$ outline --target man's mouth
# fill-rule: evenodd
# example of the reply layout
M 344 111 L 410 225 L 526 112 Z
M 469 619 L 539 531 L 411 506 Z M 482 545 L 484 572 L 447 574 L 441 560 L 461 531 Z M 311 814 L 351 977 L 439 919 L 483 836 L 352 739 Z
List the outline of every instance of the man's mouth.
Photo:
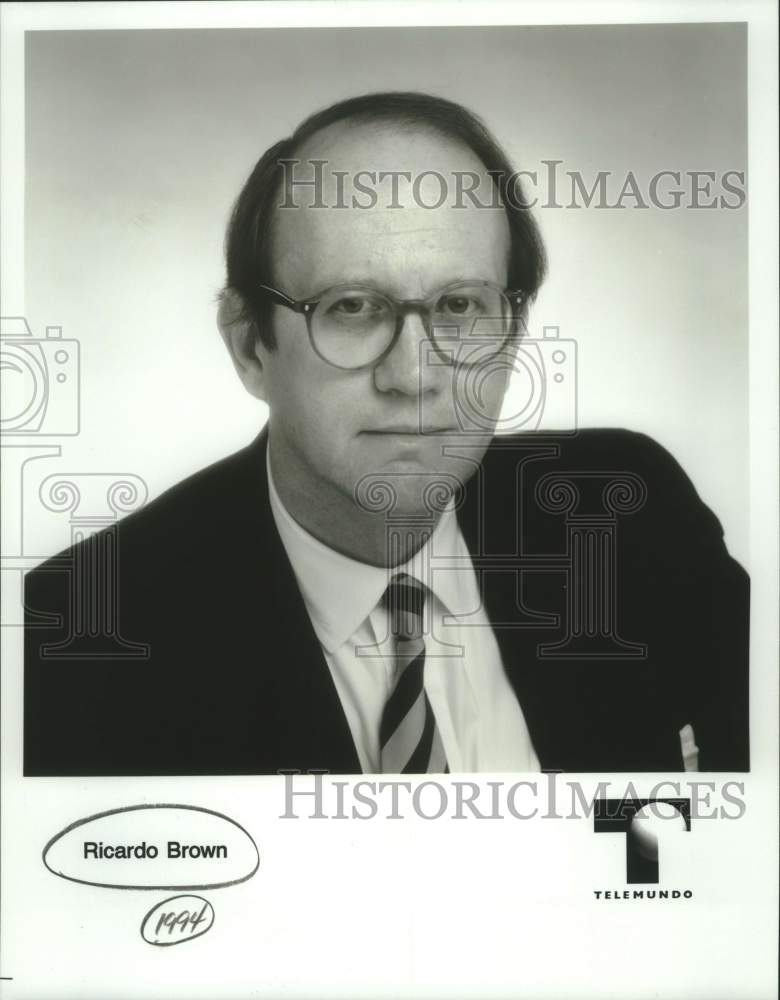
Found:
M 383 436 L 406 436 L 423 437 L 438 434 L 454 433 L 454 429 L 446 427 L 436 428 L 424 428 L 399 425 L 383 428 L 366 430 L 361 433 L 370 435 Z

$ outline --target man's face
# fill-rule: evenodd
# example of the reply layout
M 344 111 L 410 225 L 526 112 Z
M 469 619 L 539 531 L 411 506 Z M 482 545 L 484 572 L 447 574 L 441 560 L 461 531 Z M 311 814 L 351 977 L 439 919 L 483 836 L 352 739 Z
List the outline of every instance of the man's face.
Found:
M 274 309 L 275 349 L 256 348 L 263 367 L 263 390 L 270 408 L 269 428 L 273 470 L 288 496 L 323 509 L 353 504 L 357 485 L 366 475 L 384 478 L 398 495 L 396 511 L 423 512 L 421 485 L 444 473 L 464 482 L 475 472 L 473 462 L 443 454 L 446 444 L 469 443 L 468 455 L 479 461 L 492 435 L 484 417 L 497 418 L 505 390 L 505 368 L 481 382 L 480 423 L 463 429 L 456 405 L 456 369 L 443 363 L 431 348 L 419 313 L 408 313 L 394 348 L 372 367 L 357 371 L 339 370 L 320 358 L 311 346 L 304 317 L 280 306 Z M 433 133 L 335 125 L 312 138 L 301 150 L 297 176 L 312 177 L 309 159 L 326 159 L 324 199 L 331 208 L 312 208 L 308 188 L 295 190 L 296 207 L 278 211 L 273 235 L 274 285 L 294 299 L 308 299 L 335 285 L 355 283 L 369 285 L 397 299 L 424 299 L 443 286 L 462 279 L 482 279 L 505 288 L 510 239 L 504 211 L 478 208 L 465 199 L 467 207 L 455 208 L 452 190 L 441 208 L 429 209 L 418 203 L 434 204 L 440 193 L 439 182 L 423 183 L 415 200 L 412 185 L 401 180 L 394 208 L 388 182 L 378 187 L 379 203 L 373 208 L 337 207 L 333 171 L 348 171 L 344 200 L 350 205 L 351 179 L 360 170 L 411 172 L 413 178 L 426 171 L 439 171 L 451 184 L 454 171 L 476 171 L 490 185 L 483 166 L 470 151 Z

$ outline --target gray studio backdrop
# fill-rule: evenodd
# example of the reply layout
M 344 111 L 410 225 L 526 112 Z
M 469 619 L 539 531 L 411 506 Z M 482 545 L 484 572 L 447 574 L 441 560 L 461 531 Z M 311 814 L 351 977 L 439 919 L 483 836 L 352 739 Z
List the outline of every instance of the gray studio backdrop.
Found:
M 183 476 L 245 444 L 265 419 L 264 408 L 243 392 L 216 331 L 214 299 L 223 278 L 222 239 L 231 203 L 260 153 L 315 109 L 360 92 L 394 89 L 423 90 L 462 102 L 483 116 L 520 168 L 538 173 L 539 220 L 549 249 L 550 275 L 531 314 L 531 335 L 551 325 L 577 344 L 580 426 L 624 426 L 648 432 L 674 452 L 725 526 L 730 551 L 748 565 L 748 439 L 747 208 L 640 208 L 629 198 L 621 208 L 569 207 L 568 180 L 551 208 L 545 161 L 562 161 L 556 170 L 578 172 L 590 188 L 599 171 L 610 171 L 609 203 L 632 171 L 643 191 L 658 171 L 711 171 L 717 177 L 746 169 L 746 34 L 742 25 L 694 25 L 459 28 L 69 31 L 28 33 L 26 49 L 26 314 L 36 338 L 52 324 L 80 342 L 81 429 L 52 466 L 39 461 L 37 473 L 103 471 L 141 475 L 154 496 Z M 28 515 L 43 557 L 68 541 L 66 521 L 37 508 Z

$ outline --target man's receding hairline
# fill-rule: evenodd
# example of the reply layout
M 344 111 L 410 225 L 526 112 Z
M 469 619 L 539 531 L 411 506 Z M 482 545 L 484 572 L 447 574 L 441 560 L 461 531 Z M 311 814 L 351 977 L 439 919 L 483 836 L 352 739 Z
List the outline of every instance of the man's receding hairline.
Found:
M 285 158 L 296 159 L 300 158 L 310 145 L 327 133 L 342 131 L 355 132 L 360 129 L 381 134 L 396 135 L 399 126 L 407 133 L 416 133 L 437 138 L 450 145 L 464 150 L 481 163 L 486 173 L 488 169 L 482 159 L 465 138 L 453 134 L 437 123 L 424 120 L 397 112 L 379 115 L 361 112 L 350 117 L 326 124 L 297 141 L 294 134 L 292 150 Z

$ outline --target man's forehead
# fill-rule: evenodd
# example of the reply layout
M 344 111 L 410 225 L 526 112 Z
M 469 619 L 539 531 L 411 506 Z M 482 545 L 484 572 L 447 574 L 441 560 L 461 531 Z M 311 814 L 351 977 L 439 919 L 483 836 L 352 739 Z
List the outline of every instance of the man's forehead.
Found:
M 280 283 L 287 281 L 291 294 L 306 294 L 335 280 L 360 278 L 407 286 L 407 275 L 421 269 L 418 285 L 477 276 L 503 281 L 509 246 L 509 229 L 502 209 L 480 207 L 491 202 L 492 182 L 479 158 L 467 147 L 430 130 L 402 126 L 342 124 L 323 130 L 301 146 L 293 172 L 288 166 L 287 207 L 277 211 L 274 223 L 274 270 Z M 462 190 L 478 186 L 478 205 Z M 317 181 L 316 188 L 308 184 L 290 184 L 290 180 Z

